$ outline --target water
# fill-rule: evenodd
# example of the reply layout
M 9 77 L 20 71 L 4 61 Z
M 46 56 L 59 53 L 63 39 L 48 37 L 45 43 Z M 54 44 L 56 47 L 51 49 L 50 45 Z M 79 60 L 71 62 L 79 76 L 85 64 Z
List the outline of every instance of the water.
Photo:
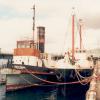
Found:
M 84 91 L 84 88 L 80 87 L 79 91 L 76 86 L 75 89 L 73 86 L 68 88 L 67 86 L 66 90 L 64 86 L 64 88 L 62 87 L 36 87 L 28 89 L 21 90 L 19 91 L 15 91 L 6 93 L 5 90 L 5 85 L 0 85 L 0 100 L 85 100 L 85 95 L 84 93 L 86 92 L 86 88 Z
M 5 100 L 5 86 L 1 85 L 0 88 L 0 100 Z

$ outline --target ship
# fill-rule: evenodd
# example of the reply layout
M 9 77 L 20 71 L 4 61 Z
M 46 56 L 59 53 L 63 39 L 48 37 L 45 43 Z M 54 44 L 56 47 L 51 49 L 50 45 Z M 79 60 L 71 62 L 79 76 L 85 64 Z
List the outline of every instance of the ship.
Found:
M 81 43 L 80 44 L 80 49 L 75 49 L 74 44 L 74 34 L 75 36 L 74 27 L 74 22 L 75 16 L 73 13 L 72 18 L 72 50 L 67 51 L 64 55 L 56 56 L 58 55 L 50 55 L 47 53 L 45 53 L 45 27 L 41 26 L 37 27 L 37 42 L 35 42 L 33 38 L 33 40 L 25 40 L 17 41 L 17 44 L 15 50 L 14 48 L 14 53 L 12 62 L 9 64 L 8 69 L 4 69 L 10 73 L 6 74 L 6 87 L 7 91 L 11 91 L 29 87 L 37 86 L 56 85 L 79 84 L 83 85 L 84 84 L 88 84 L 89 82 L 89 78 L 91 77 L 93 70 L 93 66 L 87 59 L 86 54 L 86 50 L 81 48 Z M 33 6 L 33 11 L 34 15 L 33 20 L 33 36 L 34 38 L 35 24 L 35 6 Z M 81 23 L 80 25 L 80 43 L 81 41 L 82 43 L 81 30 Z M 87 81 L 86 79 L 87 77 Z
M 3 53 L 0 47 L 0 69 L 8 66 L 7 65 L 7 64 L 12 61 L 13 55 L 13 54 L 8 53 L 4 52 Z
M 73 8 L 73 12 L 71 18 L 72 22 L 71 20 L 72 25 L 71 29 L 72 35 L 71 34 L 72 38 L 71 44 L 72 42 L 71 46 L 73 47 L 66 52 L 65 51 L 65 55 L 64 58 L 61 59 L 57 61 L 56 66 L 61 74 L 62 78 L 61 79 L 66 82 L 70 82 L 68 83 L 72 82 L 73 85 L 73 82 L 77 82 L 77 81 L 79 82 L 79 86 L 84 85 L 88 88 L 89 87 L 89 83 L 91 78 L 91 76 L 93 73 L 94 66 L 93 63 L 93 57 L 91 53 L 90 58 L 91 60 L 92 58 L 91 62 L 88 58 L 89 58 L 88 55 L 88 50 L 84 49 L 82 42 L 83 44 L 82 31 L 83 20 L 81 19 L 79 19 L 77 23 L 78 23 L 78 27 L 79 31 L 78 30 L 79 38 L 79 47 L 75 47 L 75 34 L 76 36 L 75 29 L 75 21 L 76 17 L 75 19 L 76 16 Z M 86 80 L 86 82 L 85 83 L 81 81 Z
M 20 89 L 27 87 L 36 86 L 40 86 L 49 85 L 49 83 L 45 81 L 57 81 L 56 74 L 53 68 L 54 68 L 56 62 L 56 58 L 60 57 L 61 58 L 63 56 L 52 55 L 45 52 L 45 27 L 43 26 L 38 26 L 37 29 L 37 34 L 35 32 L 35 4 L 32 9 L 33 9 L 33 35 L 32 39 L 26 39 L 17 41 L 16 45 L 16 49 L 15 47 L 12 61 L 10 61 L 7 68 L 1 70 L 1 74 L 6 74 L 6 90 L 9 91 Z M 35 42 L 34 37 L 36 34 L 37 36 L 37 40 Z

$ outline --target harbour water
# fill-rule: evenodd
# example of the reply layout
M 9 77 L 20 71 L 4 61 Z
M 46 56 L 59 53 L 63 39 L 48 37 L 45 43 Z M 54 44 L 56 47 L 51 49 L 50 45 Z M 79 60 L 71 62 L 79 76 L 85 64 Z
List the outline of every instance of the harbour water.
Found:
M 19 91 L 18 89 L 18 91 L 14 91 L 6 93 L 5 90 L 5 85 L 0 85 L 0 100 L 85 100 L 85 93 L 87 90 L 87 88 L 85 87 L 83 88 L 78 86 L 74 88 L 73 86 L 68 88 L 68 86 L 65 91 L 64 88 L 65 90 L 65 86 L 60 87 L 56 86 L 55 87 L 49 86 L 41 87 L 37 87 L 25 89 Z

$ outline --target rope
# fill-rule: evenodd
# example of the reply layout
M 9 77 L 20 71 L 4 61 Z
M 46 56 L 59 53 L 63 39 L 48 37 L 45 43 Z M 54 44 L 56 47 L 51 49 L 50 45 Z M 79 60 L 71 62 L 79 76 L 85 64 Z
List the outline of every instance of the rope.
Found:
M 81 85 L 87 85 L 90 81 L 91 80 L 87 80 L 86 83 L 82 83 L 81 81 L 82 79 L 76 72 L 76 76 Z M 80 78 L 81 78 L 81 79 L 80 80 Z
M 26 71 L 30 73 L 30 75 L 31 75 L 37 79 L 46 83 L 54 84 L 63 85 L 72 84 L 76 84 L 80 83 L 80 82 L 81 81 L 76 81 L 70 82 L 56 82 L 50 81 L 40 78 L 35 75 L 31 73 L 26 69 Z M 80 80 L 82 81 L 81 82 L 82 82 L 86 82 L 87 80 L 88 79 L 88 81 L 89 81 L 88 77 L 87 79 Z
M 32 83 L 24 78 L 25 77 L 19 76 L 29 84 L 32 85 L 34 83 Z
M 86 78 L 90 78 L 91 80 L 91 76 L 89 77 L 83 77 L 76 68 L 75 71 L 75 73 L 77 78 L 80 83 L 80 84 L 85 85 L 89 83 L 90 81 L 89 79 L 86 83 L 82 83 L 81 80 Z
M 88 78 L 92 76 L 86 77 L 85 75 L 85 77 L 81 75 L 77 69 L 75 69 L 75 71 L 79 76 L 80 77 L 84 79 L 84 78 Z

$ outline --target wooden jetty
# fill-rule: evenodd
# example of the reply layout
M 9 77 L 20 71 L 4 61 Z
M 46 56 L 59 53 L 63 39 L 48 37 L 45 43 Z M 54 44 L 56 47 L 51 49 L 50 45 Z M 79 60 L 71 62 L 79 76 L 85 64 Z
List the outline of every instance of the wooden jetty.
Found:
M 100 58 L 96 57 L 95 57 L 91 60 L 93 60 L 94 67 L 94 71 L 92 77 L 90 78 L 92 78 L 90 83 L 90 87 L 86 94 L 86 100 L 100 100 L 100 93 L 99 95 L 100 91 Z
M 0 80 L 0 85 L 2 85 L 6 84 L 6 81 L 4 80 Z

